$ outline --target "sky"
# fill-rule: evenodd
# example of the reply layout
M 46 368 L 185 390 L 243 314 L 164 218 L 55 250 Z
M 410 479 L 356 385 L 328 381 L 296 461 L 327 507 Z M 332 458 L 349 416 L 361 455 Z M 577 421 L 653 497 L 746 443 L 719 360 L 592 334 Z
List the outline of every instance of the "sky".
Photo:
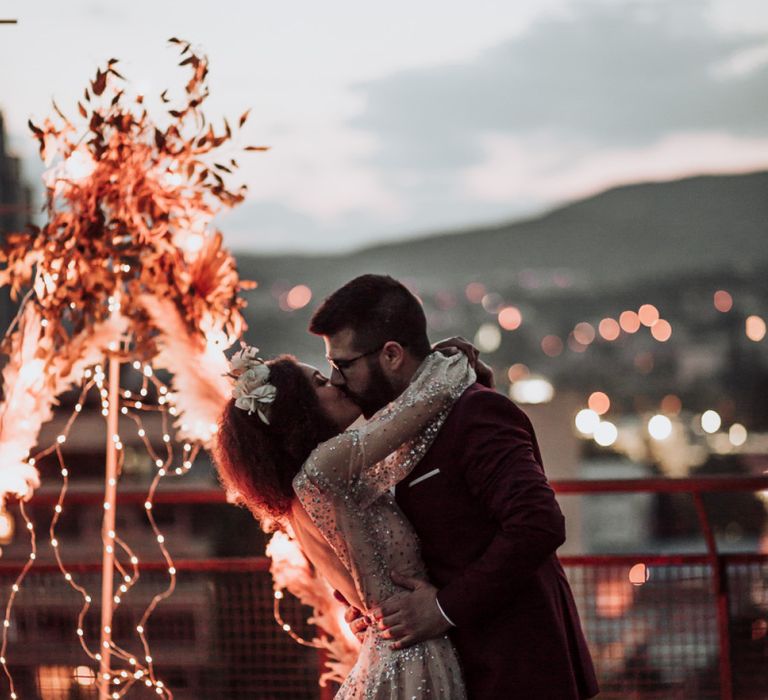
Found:
M 0 102 L 14 152 L 22 157 L 28 179 L 37 182 L 42 170 L 26 122 L 48 116 L 52 97 L 70 114 L 96 68 L 115 56 L 133 89 L 147 95 L 180 91 L 187 78 L 165 40 L 174 35 L 190 41 L 211 59 L 208 117 L 237 117 L 247 108 L 253 109 L 240 144 L 270 145 L 270 151 L 241 158 L 240 179 L 250 187 L 246 202 L 216 219 L 228 245 L 237 251 L 331 253 L 386 241 L 521 218 L 619 184 L 705 173 L 745 172 L 768 167 L 768 4 L 763 0 L 476 0 L 472 3 L 440 0 L 336 1 L 133 0 L 130 4 L 91 0 L 0 0 L 0 18 L 18 18 L 18 25 L 0 25 Z

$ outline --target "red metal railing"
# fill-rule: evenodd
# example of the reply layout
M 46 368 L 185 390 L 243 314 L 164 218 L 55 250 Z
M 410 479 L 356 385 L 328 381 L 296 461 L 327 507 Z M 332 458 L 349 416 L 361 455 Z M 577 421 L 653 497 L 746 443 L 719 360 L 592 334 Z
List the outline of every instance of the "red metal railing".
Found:
M 717 626 L 719 696 L 725 700 L 734 700 L 733 660 L 730 647 L 729 608 L 731 601 L 728 588 L 728 567 L 768 565 L 768 556 L 761 554 L 723 554 L 719 552 L 713 529 L 702 499 L 703 494 L 768 490 L 768 475 L 752 477 L 714 477 L 687 479 L 652 479 L 565 481 L 552 482 L 559 495 L 590 495 L 616 493 L 690 494 L 694 501 L 699 522 L 707 549 L 705 554 L 674 554 L 590 555 L 562 556 L 561 560 L 569 573 L 590 570 L 599 572 L 618 567 L 627 567 L 641 562 L 650 567 L 698 567 L 697 571 L 707 570 L 715 603 Z M 189 559 L 174 561 L 177 572 L 205 576 L 217 574 L 264 574 L 269 568 L 269 560 L 264 557 Z M 153 501 L 158 504 L 226 504 L 225 494 L 217 488 L 158 491 Z M 100 505 L 103 495 L 100 489 L 69 491 L 67 504 Z M 100 562 L 68 562 L 69 571 L 96 576 L 101 566 Z M 144 504 L 144 491 L 123 490 L 118 496 L 118 504 Z M 37 506 L 55 505 L 59 493 L 40 489 L 33 499 Z M 0 576 L 10 576 L 18 571 L 22 563 L 0 559 Z M 167 568 L 165 561 L 142 562 L 142 571 L 163 573 Z M 41 562 L 33 570 L 42 576 L 58 571 L 55 565 Z M 327 690 L 321 697 L 330 697 Z M 673 697 L 689 697 L 677 694 Z

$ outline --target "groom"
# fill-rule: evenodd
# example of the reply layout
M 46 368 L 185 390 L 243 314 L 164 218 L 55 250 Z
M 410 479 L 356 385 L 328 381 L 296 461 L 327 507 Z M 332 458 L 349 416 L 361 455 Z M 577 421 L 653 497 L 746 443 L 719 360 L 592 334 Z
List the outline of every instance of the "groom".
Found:
M 544 473 L 533 427 L 525 414 L 501 394 L 475 383 L 456 402 L 429 451 L 414 471 L 397 486 L 395 499 L 416 530 L 432 583 L 406 578 L 393 571 L 393 580 L 408 590 L 385 601 L 372 615 L 401 647 L 448 632 L 459 653 L 470 700 L 575 700 L 592 697 L 598 692 L 593 666 L 567 579 L 554 551 L 565 541 L 564 520 Z M 402 393 L 430 349 L 421 303 L 401 284 L 389 276 L 364 275 L 349 282 L 324 300 L 311 319 L 310 331 L 324 338 L 333 384 L 347 393 L 368 417 Z

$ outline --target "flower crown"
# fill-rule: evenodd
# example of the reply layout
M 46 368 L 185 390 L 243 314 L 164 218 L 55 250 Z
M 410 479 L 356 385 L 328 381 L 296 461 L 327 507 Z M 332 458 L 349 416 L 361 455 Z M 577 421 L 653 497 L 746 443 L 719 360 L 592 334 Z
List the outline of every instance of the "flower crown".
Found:
M 269 413 L 276 396 L 276 388 L 268 382 L 270 373 L 270 369 L 258 355 L 258 348 L 251 346 L 243 345 L 242 349 L 234 354 L 230 360 L 230 371 L 229 376 L 235 379 L 232 396 L 235 400 L 235 406 L 240 409 L 248 411 L 249 415 L 257 413 L 262 422 L 269 425 Z

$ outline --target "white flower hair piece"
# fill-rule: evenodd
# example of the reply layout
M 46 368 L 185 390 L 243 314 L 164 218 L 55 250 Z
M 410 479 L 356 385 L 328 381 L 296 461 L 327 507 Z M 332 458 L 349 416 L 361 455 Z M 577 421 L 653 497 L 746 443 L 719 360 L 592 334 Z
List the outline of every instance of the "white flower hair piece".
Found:
M 235 380 L 232 396 L 235 400 L 235 406 L 240 409 L 248 411 L 249 415 L 257 413 L 262 422 L 269 425 L 269 412 L 276 396 L 276 389 L 269 381 L 270 369 L 258 355 L 258 348 L 244 345 L 230 360 L 230 374 Z

